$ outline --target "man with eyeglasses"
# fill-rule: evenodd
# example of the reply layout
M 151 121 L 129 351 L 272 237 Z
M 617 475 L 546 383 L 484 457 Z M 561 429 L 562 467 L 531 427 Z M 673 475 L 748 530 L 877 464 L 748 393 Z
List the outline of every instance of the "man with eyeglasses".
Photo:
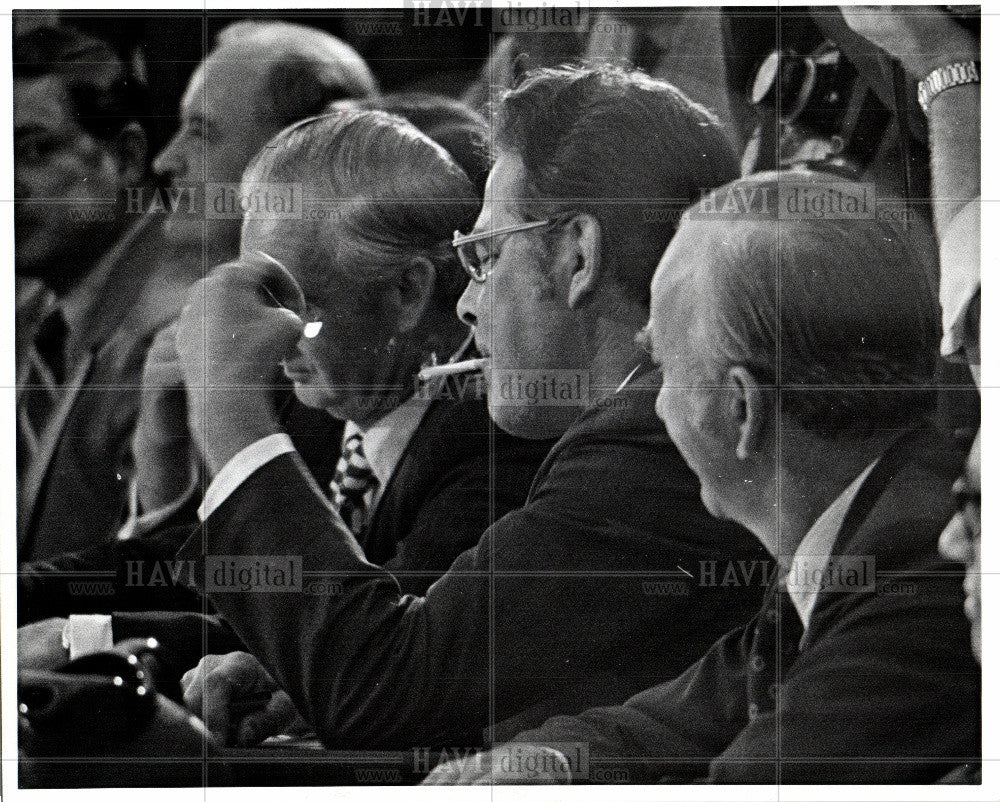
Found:
M 364 562 L 348 530 L 317 494 L 279 485 L 264 497 L 236 487 L 228 503 L 206 518 L 204 551 L 213 554 L 303 554 L 303 568 L 343 577 L 344 593 L 325 598 L 283 593 L 206 593 L 266 666 L 249 655 L 222 661 L 206 658 L 186 680 L 190 705 L 211 720 L 234 698 L 266 687 L 267 671 L 278 680 L 326 745 L 333 747 L 400 748 L 489 743 L 556 712 L 573 712 L 676 674 L 723 631 L 751 614 L 761 597 L 771 563 L 746 530 L 711 519 L 699 501 L 697 483 L 654 415 L 657 373 L 633 340 L 648 314 L 649 282 L 660 254 L 672 236 L 671 203 L 687 204 L 737 173 L 734 159 L 714 118 L 670 85 L 615 68 L 540 70 L 500 102 L 495 128 L 500 146 L 474 233 L 455 240 L 471 280 L 459 307 L 485 357 L 490 415 L 507 432 L 537 439 L 561 435 L 538 472 L 525 505 L 496 522 L 422 597 L 402 595 L 389 574 Z M 207 363 L 255 366 L 238 339 L 208 336 L 222 351 L 207 355 Z M 257 715 L 250 725 L 261 739 L 285 723 Z M 244 419 L 247 443 L 266 432 L 260 421 Z M 212 308 L 227 303 L 217 284 L 203 289 Z M 192 316 L 189 326 L 211 326 L 215 316 Z M 182 360 L 200 366 L 199 356 L 180 347 Z M 736 564 L 744 568 L 725 584 L 721 575 Z M 203 332 L 188 330 L 182 340 L 200 343 Z M 290 642 L 313 643 L 311 649 L 281 649 Z M 210 446 L 235 454 L 239 443 Z
M 663 379 L 656 410 L 681 454 L 700 479 L 702 500 L 711 514 L 747 525 L 780 565 L 757 615 L 724 636 L 680 676 L 613 705 L 555 718 L 518 735 L 507 745 L 436 768 L 429 784 L 609 781 L 741 783 L 763 785 L 928 783 L 960 764 L 979 764 L 981 722 L 980 671 L 969 648 L 958 572 L 937 554 L 938 536 L 949 514 L 948 488 L 962 455 L 950 437 L 935 428 L 933 375 L 938 315 L 927 259 L 892 220 L 792 217 L 778 198 L 825 191 L 831 184 L 823 174 L 800 171 L 750 176 L 720 190 L 686 214 L 653 279 L 650 322 L 644 331 Z M 954 558 L 974 560 L 959 534 L 970 522 L 959 518 L 941 549 Z M 973 486 L 958 486 L 964 517 L 975 513 Z M 737 214 L 734 199 L 757 198 L 760 206 Z M 582 774 L 577 752 L 584 743 L 593 775 Z M 838 191 L 860 197 L 864 187 L 839 182 Z

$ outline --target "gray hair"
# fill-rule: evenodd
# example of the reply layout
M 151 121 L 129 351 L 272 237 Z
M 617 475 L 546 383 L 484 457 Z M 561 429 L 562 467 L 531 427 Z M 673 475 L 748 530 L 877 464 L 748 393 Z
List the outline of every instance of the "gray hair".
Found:
M 788 197 L 788 184 L 824 191 L 828 187 L 852 187 L 860 197 L 861 186 L 812 172 L 752 175 L 721 188 L 686 213 L 685 220 L 712 218 L 698 209 L 722 209 L 726 198 L 771 195 L 770 208 L 727 216 L 725 226 L 706 247 L 713 253 L 708 269 L 689 277 L 698 287 L 692 343 L 698 357 L 718 373 L 735 364 L 746 366 L 762 384 L 777 387 L 783 417 L 827 439 L 904 426 L 931 409 L 935 401 L 933 383 L 940 323 L 934 288 L 935 262 L 912 246 L 910 236 L 897 222 L 872 216 L 866 219 L 788 219 L 778 200 Z
M 433 311 L 450 320 L 467 279 L 449 242 L 454 230 L 470 227 L 479 207 L 479 197 L 470 180 L 446 150 L 407 121 L 382 111 L 342 111 L 304 120 L 280 133 L 259 153 L 244 175 L 245 193 L 255 185 L 270 182 L 300 182 L 310 187 L 309 194 L 325 199 L 323 216 L 331 220 L 316 225 L 335 226 L 335 234 L 309 246 L 314 255 L 311 279 L 319 288 L 350 282 L 362 296 L 374 297 L 416 258 L 426 258 L 434 267 L 436 274 Z

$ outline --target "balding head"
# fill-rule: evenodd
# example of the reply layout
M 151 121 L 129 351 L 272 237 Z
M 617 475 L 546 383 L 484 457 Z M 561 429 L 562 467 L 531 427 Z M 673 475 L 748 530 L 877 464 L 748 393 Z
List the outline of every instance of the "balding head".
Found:
M 271 121 L 275 129 L 280 129 L 300 119 L 320 113 L 328 103 L 344 98 L 375 98 L 378 93 L 376 81 L 367 65 L 354 48 L 338 38 L 317 29 L 285 22 L 240 21 L 227 27 L 217 36 L 215 49 L 208 56 L 207 61 L 238 61 L 247 72 L 262 75 L 264 92 L 260 95 L 260 113 Z
M 680 451 L 701 480 L 703 501 L 713 514 L 736 520 L 760 534 L 776 532 L 777 476 L 781 476 L 785 502 L 801 491 L 801 499 L 820 491 L 816 501 L 825 509 L 821 475 L 836 464 L 852 479 L 879 452 L 886 437 L 913 424 L 934 405 L 933 379 L 938 325 L 931 267 L 898 225 L 869 215 L 868 219 L 789 219 L 786 202 L 795 188 L 821 194 L 834 185 L 819 175 L 787 174 L 780 186 L 775 175 L 746 178 L 715 191 L 685 216 L 653 279 L 650 323 L 644 334 L 664 375 L 656 410 Z M 836 192 L 859 196 L 863 188 L 839 181 Z M 787 477 L 802 474 L 804 485 L 792 493 Z
M 762 383 L 782 388 L 782 410 L 789 422 L 822 437 L 833 438 L 904 425 L 934 402 L 926 388 L 933 380 L 939 314 L 934 293 L 933 263 L 913 248 L 903 227 L 887 219 L 789 218 L 788 201 L 796 190 L 829 197 L 830 185 L 837 194 L 853 188 L 859 198 L 864 188 L 817 174 L 786 175 L 780 187 L 774 173 L 742 179 L 716 191 L 686 213 L 679 241 L 668 250 L 653 282 L 654 301 L 662 305 L 684 298 L 682 313 L 689 318 L 691 352 L 710 374 L 721 375 L 730 365 L 745 365 Z M 732 195 L 769 199 L 768 206 L 746 214 L 718 213 Z
M 330 102 L 349 97 L 368 98 L 377 93 L 374 79 L 360 56 L 348 44 L 320 30 L 281 22 L 244 22 L 230 25 L 220 33 L 215 46 L 195 72 L 181 101 L 181 128 L 154 162 L 154 169 L 170 180 L 179 202 L 167 221 L 166 232 L 171 240 L 201 249 L 203 243 L 216 260 L 230 259 L 238 244 L 239 219 L 213 214 L 220 192 L 235 191 L 245 167 L 262 146 L 288 124 L 318 113 Z M 205 197 L 206 185 L 211 185 L 212 197 Z

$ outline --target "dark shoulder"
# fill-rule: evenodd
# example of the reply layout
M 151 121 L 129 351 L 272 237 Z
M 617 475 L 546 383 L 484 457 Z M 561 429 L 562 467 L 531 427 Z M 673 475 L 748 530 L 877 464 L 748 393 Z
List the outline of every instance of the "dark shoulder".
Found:
M 964 455 L 958 444 L 945 433 L 929 427 L 906 438 L 905 442 L 893 446 L 904 450 L 897 467 L 888 478 L 881 492 L 864 516 L 849 543 L 844 544 L 844 551 L 869 554 L 878 558 L 885 568 L 897 567 L 901 570 L 910 565 L 942 562 L 938 556 L 937 545 L 940 533 L 952 515 L 951 486 L 961 472 Z

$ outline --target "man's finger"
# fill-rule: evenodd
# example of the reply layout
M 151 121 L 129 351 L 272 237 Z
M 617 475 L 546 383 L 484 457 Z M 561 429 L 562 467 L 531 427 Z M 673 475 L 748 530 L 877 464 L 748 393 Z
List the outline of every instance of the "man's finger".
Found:
M 204 680 L 206 673 L 214 669 L 222 659 L 221 655 L 210 654 L 204 656 L 195 668 L 188 670 L 181 678 L 182 695 L 185 706 L 192 712 L 201 717 L 202 713 L 204 685 Z
M 288 270 L 275 259 L 259 252 L 249 252 L 242 255 L 239 260 L 221 265 L 210 274 L 210 279 L 218 279 L 230 283 L 247 285 L 260 292 L 265 302 L 271 302 L 300 313 L 305 311 L 305 298 L 300 286 Z
M 209 729 L 224 739 L 228 736 L 230 721 L 229 703 L 236 697 L 249 694 L 266 688 L 271 684 L 269 675 L 254 657 L 244 652 L 234 652 L 224 656 L 216 667 L 205 675 L 203 697 L 204 720 Z
M 275 691 L 266 705 L 262 708 L 255 710 L 244 716 L 240 722 L 234 724 L 237 745 L 246 746 L 253 745 L 271 736 L 285 731 L 298 715 L 297 711 L 288 695 L 283 691 Z

